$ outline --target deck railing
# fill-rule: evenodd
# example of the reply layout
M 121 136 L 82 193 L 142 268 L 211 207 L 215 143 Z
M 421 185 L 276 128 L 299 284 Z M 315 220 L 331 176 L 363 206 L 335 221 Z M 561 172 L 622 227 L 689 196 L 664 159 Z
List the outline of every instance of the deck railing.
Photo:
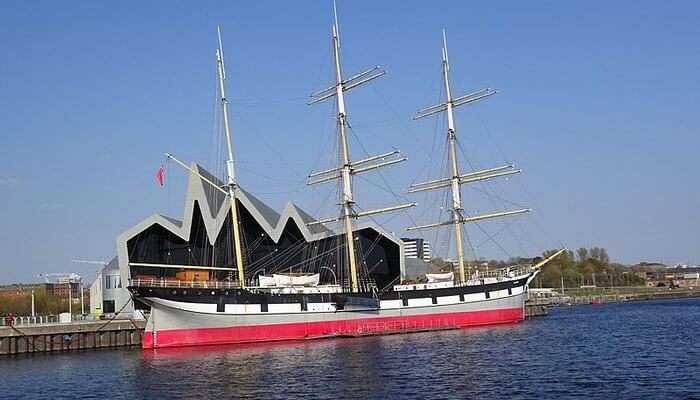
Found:
M 224 289 L 236 289 L 240 287 L 239 283 L 235 281 L 197 280 L 181 280 L 161 278 L 134 278 L 129 280 L 129 286 L 140 287 L 179 288 Z M 481 284 L 484 279 L 490 278 L 494 278 L 500 281 L 526 275 L 532 272 L 532 267 L 527 265 L 508 267 L 490 271 L 476 271 L 472 273 L 469 280 L 458 286 Z M 258 288 L 250 285 L 246 288 Z
M 489 271 L 476 271 L 472 273 L 470 279 L 475 280 L 483 279 L 488 278 L 498 278 L 496 279 L 511 278 L 526 275 L 532 272 L 532 265 L 517 265 L 515 266 L 507 267 Z
M 160 278 L 152 279 L 147 279 L 135 278 L 133 279 L 129 279 L 129 286 L 142 287 L 176 288 L 203 288 L 226 289 L 235 289 L 240 287 L 239 282 L 229 281 L 217 281 L 208 280 L 204 281 L 198 280 L 176 280 Z

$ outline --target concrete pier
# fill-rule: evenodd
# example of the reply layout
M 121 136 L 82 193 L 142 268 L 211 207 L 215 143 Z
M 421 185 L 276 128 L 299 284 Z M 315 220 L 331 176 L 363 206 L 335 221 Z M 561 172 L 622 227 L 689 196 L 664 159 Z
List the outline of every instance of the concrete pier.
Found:
M 0 355 L 9 355 L 27 353 L 64 351 L 129 346 L 140 346 L 146 321 L 140 320 L 114 320 L 112 321 L 100 321 L 78 322 L 63 324 L 53 324 L 18 326 L 6 326 L 0 327 Z
M 530 304 L 528 300 L 525 305 L 525 318 L 530 319 L 534 317 L 538 317 L 545 316 L 549 313 L 546 305 L 538 304 Z

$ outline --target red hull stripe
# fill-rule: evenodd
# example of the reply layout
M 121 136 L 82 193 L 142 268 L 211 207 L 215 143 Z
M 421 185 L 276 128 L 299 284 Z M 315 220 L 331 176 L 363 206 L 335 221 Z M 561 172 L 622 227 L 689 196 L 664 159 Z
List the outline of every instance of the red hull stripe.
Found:
M 207 328 L 163 330 L 155 332 L 155 341 L 153 332 L 145 332 L 142 343 L 142 348 L 155 348 L 244 343 L 306 339 L 341 336 L 356 336 L 378 334 L 387 334 L 408 331 L 434 330 L 484 325 L 514 323 L 524 320 L 523 308 L 506 309 L 451 313 L 442 313 L 395 317 L 380 317 L 346 320 L 259 325 Z

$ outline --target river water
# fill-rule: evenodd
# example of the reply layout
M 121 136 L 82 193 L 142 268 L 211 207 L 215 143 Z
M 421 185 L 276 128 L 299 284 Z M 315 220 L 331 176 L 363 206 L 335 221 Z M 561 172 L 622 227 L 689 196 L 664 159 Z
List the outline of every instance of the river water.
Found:
M 700 399 L 700 300 L 664 300 L 656 301 L 554 308 L 549 316 L 514 325 L 367 338 L 323 340 L 278 344 L 225 346 L 149 351 L 138 349 L 104 350 L 45 355 L 29 355 L 0 359 L 0 399 L 89 398 L 161 399 L 226 398 L 384 399 L 388 398 L 581 399 Z

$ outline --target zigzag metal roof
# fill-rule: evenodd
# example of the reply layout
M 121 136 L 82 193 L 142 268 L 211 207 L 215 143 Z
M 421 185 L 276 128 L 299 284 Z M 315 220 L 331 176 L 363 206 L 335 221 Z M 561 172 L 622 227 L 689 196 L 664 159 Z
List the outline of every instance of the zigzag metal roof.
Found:
M 183 219 L 179 220 L 158 214 L 154 214 L 133 226 L 118 236 L 117 243 L 119 262 L 122 273 L 122 278 L 128 278 L 128 262 L 127 241 L 156 223 L 186 241 L 189 241 L 195 201 L 199 204 L 207 235 L 213 246 L 230 210 L 230 206 L 225 195 L 212 187 L 195 174 L 190 173 L 188 184 Z M 236 197 L 272 240 L 277 243 L 280 238 L 288 220 L 292 219 L 299 229 L 307 242 L 315 241 L 340 234 L 320 224 L 306 226 L 315 219 L 291 202 L 287 203 L 281 215 L 251 194 L 237 187 Z M 371 221 L 363 221 L 354 225 L 355 231 L 369 228 L 373 229 L 383 236 L 399 245 L 401 250 L 401 264 L 403 272 L 403 243 L 391 233 Z M 194 162 L 191 168 L 220 186 L 224 186 L 223 182 Z

